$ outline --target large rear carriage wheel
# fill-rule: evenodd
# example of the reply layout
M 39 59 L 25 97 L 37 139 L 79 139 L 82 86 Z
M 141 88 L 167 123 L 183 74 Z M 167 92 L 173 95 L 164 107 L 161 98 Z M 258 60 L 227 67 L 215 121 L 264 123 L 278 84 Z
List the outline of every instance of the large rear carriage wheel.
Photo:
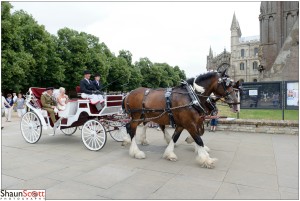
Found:
M 93 151 L 97 151 L 103 148 L 106 142 L 107 138 L 106 132 L 104 128 L 100 122 L 95 120 L 89 120 L 84 124 L 81 132 L 82 134 L 82 140 L 84 144 L 88 149 Z
M 27 142 L 32 144 L 37 142 L 40 138 L 42 133 L 42 126 L 41 122 L 39 118 L 35 113 L 30 111 L 30 112 L 25 113 L 22 117 L 21 122 L 21 132 L 24 138 Z

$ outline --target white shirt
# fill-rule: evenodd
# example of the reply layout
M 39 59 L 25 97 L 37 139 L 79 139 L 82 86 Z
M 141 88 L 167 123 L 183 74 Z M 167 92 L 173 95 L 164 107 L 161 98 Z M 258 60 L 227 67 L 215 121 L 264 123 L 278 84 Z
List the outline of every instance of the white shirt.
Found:
M 90 84 L 90 81 L 89 80 L 85 78 L 89 84 Z
M 6 106 L 4 105 L 9 105 L 9 104 L 6 100 L 4 96 L 2 96 L 1 107 L 4 108 Z

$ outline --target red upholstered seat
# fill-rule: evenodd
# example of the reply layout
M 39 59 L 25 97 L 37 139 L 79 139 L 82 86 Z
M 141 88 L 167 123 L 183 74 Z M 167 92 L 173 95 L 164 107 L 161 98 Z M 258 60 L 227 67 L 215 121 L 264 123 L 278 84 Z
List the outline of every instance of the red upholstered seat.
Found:
M 80 86 L 76 86 L 76 91 L 77 93 L 81 93 L 80 90 Z

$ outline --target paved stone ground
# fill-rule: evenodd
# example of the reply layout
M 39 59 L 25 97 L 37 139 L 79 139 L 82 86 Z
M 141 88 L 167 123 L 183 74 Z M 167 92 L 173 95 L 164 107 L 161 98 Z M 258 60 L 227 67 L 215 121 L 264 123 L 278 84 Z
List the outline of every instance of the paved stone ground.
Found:
M 148 129 L 149 146 L 142 146 L 138 143 L 141 150 L 145 151 L 147 158 L 142 160 L 133 159 L 128 154 L 129 147 L 121 147 L 120 143 L 116 142 L 109 136 L 105 147 L 96 153 L 86 149 L 81 141 L 80 130 L 72 136 L 67 136 L 60 134 L 53 136 L 46 135 L 50 131 L 44 132 L 38 144 L 29 144 L 24 141 L 19 128 L 19 119 L 14 115 L 13 122 L 3 122 L 4 128 L 2 132 L 2 189 L 46 189 L 47 199 L 298 199 L 299 178 L 298 171 L 298 136 L 225 132 L 205 133 L 203 140 L 211 149 L 210 155 L 219 159 L 214 169 L 207 169 L 199 167 L 195 160 L 195 156 L 192 145 L 188 145 L 184 140 L 188 134 L 184 132 L 178 141 L 175 151 L 179 160 L 175 162 L 167 161 L 161 157 L 166 147 L 162 133 L 153 129 Z M 169 129 L 170 134 L 173 129 Z

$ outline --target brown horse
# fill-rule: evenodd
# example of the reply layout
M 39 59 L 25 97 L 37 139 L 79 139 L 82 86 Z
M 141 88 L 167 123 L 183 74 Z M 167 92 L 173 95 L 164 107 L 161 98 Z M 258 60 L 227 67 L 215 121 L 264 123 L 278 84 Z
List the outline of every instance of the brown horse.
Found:
M 203 102 L 205 103 L 202 102 L 207 114 L 210 115 L 217 109 L 215 104 L 220 98 L 212 94 L 208 97 L 203 94 L 204 90 L 203 85 L 206 83 L 201 83 L 204 81 L 200 78 L 202 77 L 196 78 L 191 78 L 187 80 L 187 84 L 188 83 L 193 86 L 197 93 L 198 94 L 198 98 L 202 101 L 206 98 L 208 98 Z M 146 132 L 147 128 L 146 124 L 149 122 L 143 122 L 144 125 L 140 137 L 140 141 L 142 145 L 147 145 L 149 144 L 146 138 Z M 165 128 L 165 125 L 159 125 L 159 126 L 164 134 L 164 138 L 167 144 L 169 144 L 172 138 Z M 229 80 L 232 82 L 230 84 L 234 87 L 236 91 L 241 91 L 240 81 L 236 82 L 233 81 L 233 80 Z M 195 141 L 193 139 L 191 136 L 187 137 L 185 141 L 190 144 Z M 204 147 L 208 153 L 211 150 L 206 146 L 204 146 Z M 234 112 L 238 111 L 236 107 L 233 111 Z M 230 77 L 226 74 L 224 75 L 228 78 Z M 228 105 L 232 108 L 232 103 Z
M 185 87 L 180 86 L 173 88 L 171 98 L 172 109 L 171 110 L 176 126 L 175 131 L 169 144 L 164 154 L 164 158 L 174 161 L 176 161 L 177 157 L 174 152 L 174 144 L 178 139 L 182 131 L 185 129 L 190 133 L 197 145 L 197 160 L 202 167 L 212 168 L 216 159 L 208 157 L 209 155 L 205 149 L 201 136 L 204 131 L 203 123 L 205 114 L 206 113 L 202 106 L 199 108 L 192 100 Z M 123 101 L 124 110 L 127 112 L 132 119 L 131 122 L 126 125 L 127 131 L 129 133 L 132 142 L 129 151 L 130 156 L 137 158 L 145 158 L 145 153 L 138 149 L 135 139 L 136 129 L 139 124 L 146 121 L 152 121 L 161 125 L 170 125 L 170 119 L 166 107 L 165 89 L 160 89 L 154 90 L 141 87 L 132 91 Z M 219 97 L 224 97 L 228 103 L 234 105 L 238 103 L 237 98 L 231 83 L 225 75 L 225 70 L 223 73 L 211 72 L 207 73 L 196 78 L 193 85 L 197 91 L 201 91 L 202 98 L 209 96 L 212 92 Z M 202 86 L 197 85 L 201 80 Z

